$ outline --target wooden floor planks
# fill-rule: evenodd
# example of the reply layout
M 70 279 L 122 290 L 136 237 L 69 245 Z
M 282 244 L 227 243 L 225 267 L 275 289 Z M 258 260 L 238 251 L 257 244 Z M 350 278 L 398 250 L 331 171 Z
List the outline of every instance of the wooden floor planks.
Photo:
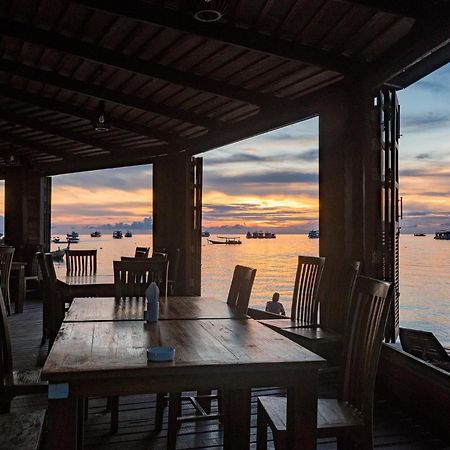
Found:
M 94 450 L 139 450 L 143 449 L 162 450 L 166 449 L 167 423 L 167 410 L 164 422 L 164 429 L 159 433 L 154 432 L 155 395 L 151 395 L 120 397 L 120 413 L 119 432 L 113 435 L 109 433 L 110 416 L 106 408 L 106 399 L 97 398 L 89 400 L 89 414 L 85 429 L 85 449 Z M 374 432 L 376 449 L 391 450 L 426 450 L 431 449 L 450 450 L 450 445 L 433 436 L 429 431 L 394 405 L 389 405 L 383 400 L 376 401 Z M 12 315 L 9 319 L 15 368 L 27 368 L 42 365 L 46 355 L 46 345 L 41 346 L 42 324 L 42 304 L 27 302 L 24 313 L 19 315 Z M 222 431 L 217 421 L 184 424 L 179 431 L 177 441 L 177 449 L 215 449 L 222 447 Z M 14 399 L 12 407 L 14 411 L 28 411 L 46 407 L 46 399 L 44 395 L 27 396 Z M 255 389 L 252 393 L 252 410 L 251 449 L 256 448 L 256 399 L 258 395 L 272 395 L 280 392 L 277 388 L 271 389 Z M 332 438 L 318 441 L 318 450 L 329 450 L 337 448 Z M 333 393 L 333 386 L 329 384 L 321 386 L 322 395 Z M 271 441 L 268 448 L 274 448 Z

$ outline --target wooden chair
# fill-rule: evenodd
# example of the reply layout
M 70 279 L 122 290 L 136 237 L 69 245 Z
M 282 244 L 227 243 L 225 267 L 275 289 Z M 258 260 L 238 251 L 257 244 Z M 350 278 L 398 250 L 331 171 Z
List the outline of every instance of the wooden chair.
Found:
M 350 443 L 356 443 L 356 448 L 368 450 L 373 449 L 373 401 L 374 387 L 381 347 L 392 292 L 390 283 L 365 277 L 358 277 L 353 295 L 350 325 L 346 334 L 345 357 L 346 362 L 338 399 L 319 399 L 317 409 L 317 425 L 318 437 L 338 437 L 338 449 L 354 448 Z M 267 425 L 271 428 L 276 449 L 287 448 L 286 418 L 287 414 L 287 399 L 282 397 L 258 397 L 257 436 L 257 450 L 267 449 Z
M 113 261 L 114 274 L 115 296 L 119 298 L 122 297 L 144 297 L 146 289 L 151 282 L 156 282 L 160 289 L 162 295 L 167 296 L 167 291 L 168 269 L 169 265 L 168 261 L 160 260 L 138 260 L 134 261 Z
M 209 391 L 198 391 L 197 396 L 188 395 L 184 396 L 180 393 L 169 393 L 169 413 L 168 424 L 167 449 L 172 450 L 176 448 L 176 436 L 179 426 L 183 423 L 202 420 L 210 420 L 220 418 L 222 413 L 221 394 L 214 395 Z M 256 269 L 238 265 L 235 267 L 227 299 L 227 304 L 232 306 L 239 312 L 246 313 L 248 306 L 253 285 L 256 274 Z M 157 394 L 157 403 L 156 410 L 155 429 L 159 431 L 162 427 L 163 417 L 163 413 L 166 402 L 164 394 Z M 196 415 L 182 416 L 182 401 L 189 402 L 194 408 Z M 211 400 L 218 400 L 218 412 L 211 414 Z
M 2 298 L 0 298 L 0 391 L 0 414 L 5 413 L 9 413 L 12 399 L 16 396 L 21 395 L 29 395 L 47 392 L 47 384 L 39 382 L 40 378 L 40 369 L 25 370 L 13 371 L 13 363 L 9 327 L 7 319 L 7 315 L 5 305 Z
M 76 250 L 68 249 L 65 254 L 66 260 L 66 275 L 92 275 L 96 274 L 97 270 L 97 250 Z
M 56 274 L 51 253 L 39 253 L 37 257 L 39 266 L 42 273 L 43 316 L 43 343 L 47 337 L 49 341 L 49 350 L 52 345 L 63 320 L 65 312 L 65 301 L 68 290 L 67 284 L 58 280 Z
M 11 314 L 11 310 L 10 289 L 9 285 L 10 281 L 10 276 L 12 263 L 15 249 L 9 246 L 0 246 L 0 284 L 3 300 L 5 304 L 7 313 L 9 315 Z
M 314 325 L 318 323 L 318 295 L 320 283 L 325 263 L 325 257 L 298 256 L 298 262 L 295 281 L 291 311 L 291 319 L 305 325 Z
M 251 292 L 257 270 L 244 266 L 236 265 L 234 271 L 233 276 L 228 295 L 227 304 L 232 306 L 239 312 L 246 313 L 248 308 Z
M 149 254 L 150 248 L 151 247 L 136 247 L 135 252 L 135 257 L 142 257 L 147 258 Z

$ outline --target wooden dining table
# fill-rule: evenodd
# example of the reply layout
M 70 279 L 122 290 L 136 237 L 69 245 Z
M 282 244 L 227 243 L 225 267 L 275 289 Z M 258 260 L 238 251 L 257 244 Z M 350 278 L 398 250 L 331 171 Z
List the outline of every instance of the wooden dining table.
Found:
M 252 319 L 242 320 L 222 319 L 166 319 L 150 324 L 137 320 L 70 322 L 63 323 L 42 371 L 42 378 L 49 381 L 48 417 L 49 421 L 48 448 L 75 450 L 77 446 L 77 426 L 81 425 L 77 418 L 78 400 L 92 396 L 114 396 L 162 392 L 179 392 L 193 390 L 219 389 L 223 392 L 224 410 L 224 449 L 249 449 L 250 433 L 250 388 L 255 387 L 281 386 L 287 388 L 288 422 L 287 420 L 288 449 L 316 449 L 317 394 L 317 373 L 326 361 Z M 153 346 L 167 346 L 175 348 L 174 361 L 157 363 L 147 361 L 147 349 Z
M 99 297 L 95 298 L 75 298 L 72 302 L 63 322 L 108 321 L 139 320 L 144 321 L 143 317 L 146 306 L 146 301 L 141 298 L 130 298 Z M 213 297 L 193 296 L 170 296 L 166 298 L 160 297 L 159 302 L 160 320 L 177 319 L 191 320 L 206 319 L 245 319 L 249 317 L 246 314 L 238 311 L 228 304 Z

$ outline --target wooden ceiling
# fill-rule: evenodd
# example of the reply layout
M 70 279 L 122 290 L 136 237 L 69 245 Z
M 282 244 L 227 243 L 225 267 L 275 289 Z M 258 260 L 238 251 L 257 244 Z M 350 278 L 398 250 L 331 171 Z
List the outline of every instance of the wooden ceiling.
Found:
M 327 91 L 346 80 L 358 80 L 371 90 L 388 82 L 397 87 L 406 86 L 450 60 L 450 3 L 443 0 L 351 0 L 230 0 L 226 13 L 220 22 L 204 23 L 193 20 L 188 0 L 129 0 L 122 2 L 99 0 L 3 0 L 0 5 L 0 169 L 19 165 L 40 170 L 44 175 L 147 163 L 173 152 L 199 153 L 315 115 Z M 92 125 L 100 99 L 105 101 L 107 116 L 113 126 L 109 132 L 96 132 Z

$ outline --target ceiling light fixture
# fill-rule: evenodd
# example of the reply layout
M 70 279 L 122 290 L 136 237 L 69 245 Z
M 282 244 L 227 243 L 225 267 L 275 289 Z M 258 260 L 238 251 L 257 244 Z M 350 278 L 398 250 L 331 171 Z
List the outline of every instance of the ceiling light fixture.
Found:
M 97 110 L 95 120 L 93 123 L 94 130 L 100 132 L 105 132 L 110 130 L 111 126 L 107 118 L 105 111 L 105 101 L 101 100 L 100 99 Z
M 228 0 L 192 0 L 192 13 L 194 18 L 199 21 L 204 22 L 215 22 L 220 20 L 224 15 L 226 11 L 228 4 Z

